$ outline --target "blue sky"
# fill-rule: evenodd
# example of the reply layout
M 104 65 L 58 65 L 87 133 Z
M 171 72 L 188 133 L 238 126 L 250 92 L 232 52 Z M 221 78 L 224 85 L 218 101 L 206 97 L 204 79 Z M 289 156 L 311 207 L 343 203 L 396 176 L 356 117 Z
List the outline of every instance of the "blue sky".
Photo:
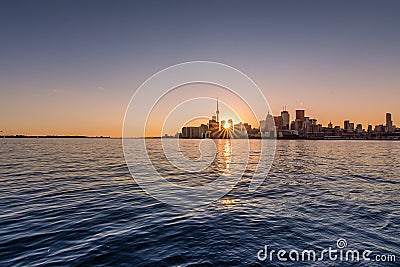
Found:
M 193 60 L 207 60 L 225 63 L 245 72 L 261 87 L 269 102 L 274 113 L 279 113 L 283 105 L 287 106 L 293 117 L 295 108 L 305 108 L 307 113 L 325 125 L 330 120 L 341 125 L 344 118 L 363 123 L 384 123 L 384 112 L 391 112 L 395 123 L 400 124 L 400 108 L 398 104 L 400 93 L 400 1 L 394 1 L 41 1 L 34 1 L 2 1 L 0 12 L 0 129 L 9 134 L 79 134 L 120 136 L 124 112 L 131 96 L 139 85 L 151 75 L 170 65 Z

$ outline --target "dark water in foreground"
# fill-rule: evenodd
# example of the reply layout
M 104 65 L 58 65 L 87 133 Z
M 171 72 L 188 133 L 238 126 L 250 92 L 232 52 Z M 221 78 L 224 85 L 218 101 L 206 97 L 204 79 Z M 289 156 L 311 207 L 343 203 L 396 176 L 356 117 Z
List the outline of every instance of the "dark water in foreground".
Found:
M 246 173 L 243 180 L 224 198 L 208 206 L 190 210 L 181 209 L 158 202 L 140 189 L 131 177 L 125 164 L 120 140 L 92 139 L 7 139 L 0 142 L 0 266 L 221 266 L 276 265 L 280 266 L 315 265 L 395 266 L 400 264 L 400 142 L 370 141 L 278 141 L 276 157 L 268 178 L 255 193 L 248 193 L 248 180 L 251 176 L 251 172 Z M 372 250 L 371 259 L 378 255 L 396 255 L 396 263 L 358 262 L 322 261 L 278 261 L 275 256 L 273 262 L 257 260 L 257 252 L 266 245 L 271 249 L 314 250 L 318 253 L 330 247 L 337 249 L 336 241 L 343 237 L 347 242 L 347 249 Z

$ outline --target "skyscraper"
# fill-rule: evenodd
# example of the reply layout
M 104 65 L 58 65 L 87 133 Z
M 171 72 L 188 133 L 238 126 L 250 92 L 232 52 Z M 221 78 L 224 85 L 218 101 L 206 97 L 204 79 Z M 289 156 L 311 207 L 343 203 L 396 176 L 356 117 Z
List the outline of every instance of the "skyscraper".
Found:
M 295 126 L 295 130 L 300 131 L 298 130 L 303 129 L 305 122 L 305 110 L 296 110 L 296 115 Z
M 386 130 L 388 133 L 392 133 L 393 131 L 393 123 L 391 119 L 391 113 L 386 113 Z
M 283 126 L 283 121 L 282 116 L 274 116 L 274 123 L 277 131 L 278 130 L 282 130 Z
M 302 122 L 306 121 L 305 120 L 305 111 L 303 110 L 296 110 L 296 119 L 297 119 Z
M 349 120 L 345 120 L 344 123 L 343 129 L 347 132 L 349 130 L 350 126 L 349 127 L 350 121 Z
M 282 129 L 285 130 L 289 130 L 290 116 L 288 111 L 285 110 L 281 112 L 282 124 Z
M 265 126 L 265 131 L 274 131 L 275 129 L 275 123 L 274 118 L 268 111 L 267 117 L 266 115 Z

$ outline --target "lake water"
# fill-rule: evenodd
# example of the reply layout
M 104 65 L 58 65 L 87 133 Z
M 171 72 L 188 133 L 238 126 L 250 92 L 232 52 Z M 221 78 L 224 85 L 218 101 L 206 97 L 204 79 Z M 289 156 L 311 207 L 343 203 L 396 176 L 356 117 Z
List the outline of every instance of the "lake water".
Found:
M 251 169 L 246 171 L 243 178 L 228 195 L 208 205 L 191 209 L 175 207 L 159 202 L 144 192 L 131 177 L 123 156 L 121 139 L 2 139 L 0 145 L 0 266 L 246 266 L 351 265 L 355 263 L 324 260 L 315 262 L 281 261 L 275 258 L 271 261 L 260 261 L 256 254 L 267 245 L 269 249 L 300 250 L 311 249 L 318 252 L 330 247 L 337 248 L 337 239 L 342 238 L 347 241 L 347 249 L 372 250 L 371 258 L 375 255 L 396 255 L 396 262 L 357 262 L 356 266 L 397 266 L 400 260 L 400 141 L 329 141 L 277 140 L 276 156 L 268 177 L 256 192 L 250 193 L 248 188 L 252 173 Z M 183 181 L 190 184 L 202 183 L 226 166 L 222 161 L 213 168 L 199 176 L 199 180 Z M 186 140 L 186 147 L 197 153 L 197 140 Z M 226 140 L 217 140 L 217 154 L 222 154 Z M 181 177 L 168 171 L 169 178 Z

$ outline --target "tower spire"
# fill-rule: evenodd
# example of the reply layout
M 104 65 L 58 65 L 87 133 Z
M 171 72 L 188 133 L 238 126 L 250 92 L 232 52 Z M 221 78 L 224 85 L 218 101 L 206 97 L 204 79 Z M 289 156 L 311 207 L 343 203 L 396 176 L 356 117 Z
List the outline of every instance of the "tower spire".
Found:
M 217 99 L 217 107 L 216 114 L 217 122 L 219 122 L 219 105 L 218 96 Z

